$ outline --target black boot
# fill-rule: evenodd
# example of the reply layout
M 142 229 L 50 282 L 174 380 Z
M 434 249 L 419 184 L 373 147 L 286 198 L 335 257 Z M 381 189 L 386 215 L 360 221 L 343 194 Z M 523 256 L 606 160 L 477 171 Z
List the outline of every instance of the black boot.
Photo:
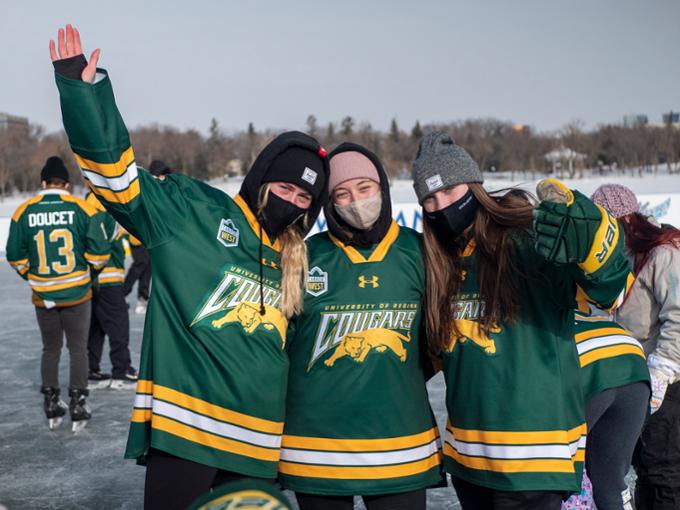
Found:
M 44 410 L 46 417 L 48 420 L 48 426 L 50 430 L 56 429 L 61 423 L 66 412 L 66 404 L 59 398 L 60 392 L 60 388 L 48 387 L 41 387 L 41 391 L 44 395 Z
M 71 398 L 69 407 L 72 423 L 72 430 L 74 433 L 80 431 L 87 425 L 87 421 L 91 418 L 91 412 L 88 406 L 87 406 L 85 397 L 89 395 L 89 391 L 81 389 L 69 389 L 69 395 Z

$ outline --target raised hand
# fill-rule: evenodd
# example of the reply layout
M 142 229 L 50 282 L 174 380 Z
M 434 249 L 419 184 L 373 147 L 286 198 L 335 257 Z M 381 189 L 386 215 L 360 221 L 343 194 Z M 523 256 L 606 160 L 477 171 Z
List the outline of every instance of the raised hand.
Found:
M 52 62 L 83 55 L 81 44 L 80 35 L 77 29 L 68 23 L 65 28 L 58 29 L 57 42 L 56 46 L 54 40 L 50 40 L 49 45 Z M 80 78 L 85 82 L 92 83 L 96 74 L 96 69 L 100 54 L 100 49 L 96 48 L 90 55 L 89 64 L 87 61 Z

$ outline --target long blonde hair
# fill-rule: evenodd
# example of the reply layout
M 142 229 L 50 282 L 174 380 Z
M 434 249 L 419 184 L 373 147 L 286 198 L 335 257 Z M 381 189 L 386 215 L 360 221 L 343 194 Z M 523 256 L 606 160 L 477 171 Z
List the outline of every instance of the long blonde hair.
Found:
M 307 247 L 299 227 L 292 223 L 278 236 L 281 246 L 281 310 L 287 318 L 300 314 L 303 309 L 304 295 L 307 283 L 308 267 Z M 267 203 L 270 191 L 270 184 L 268 183 L 260 187 L 258 213 L 258 221 L 262 223 L 263 211 Z M 306 232 L 308 222 L 308 216 L 306 212 L 303 217 L 303 227 Z

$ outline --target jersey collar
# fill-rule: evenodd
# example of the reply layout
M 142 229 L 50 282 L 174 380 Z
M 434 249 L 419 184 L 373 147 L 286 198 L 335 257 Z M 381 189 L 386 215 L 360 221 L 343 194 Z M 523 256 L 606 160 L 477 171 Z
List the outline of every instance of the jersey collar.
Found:
M 353 264 L 373 262 L 381 262 L 388 252 L 390 248 L 397 238 L 399 234 L 399 227 L 393 219 L 390 226 L 385 236 L 376 247 L 367 259 L 357 250 L 353 247 L 345 244 L 329 232 L 329 237 L 334 244 L 343 250 L 343 251 Z
M 260 225 L 255 216 L 241 195 L 239 194 L 234 197 L 234 201 L 243 213 L 249 225 L 256 236 L 260 240 L 260 231 L 262 234 L 261 242 L 265 245 L 275 251 L 280 252 L 282 247 L 279 239 L 272 243 L 269 237 L 264 229 L 261 229 Z
M 52 188 L 48 188 L 39 191 L 40 196 L 41 195 L 53 194 L 66 195 L 70 195 L 69 191 L 68 191 L 64 189 Z

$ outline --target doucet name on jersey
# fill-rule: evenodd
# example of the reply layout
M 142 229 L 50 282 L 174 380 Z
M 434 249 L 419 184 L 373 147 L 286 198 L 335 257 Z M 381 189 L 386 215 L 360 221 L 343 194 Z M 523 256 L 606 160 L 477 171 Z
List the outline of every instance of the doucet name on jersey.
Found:
M 53 211 L 51 212 L 41 212 L 28 214 L 28 227 L 45 226 L 68 225 L 73 224 L 73 219 L 76 211 Z
M 215 313 L 233 308 L 242 302 L 260 303 L 260 290 L 258 276 L 237 266 L 231 266 L 225 273 L 220 283 L 210 295 L 192 322 L 192 326 L 207 317 Z M 275 308 L 279 307 L 281 296 L 280 290 L 263 282 L 263 296 L 264 304 Z
M 418 310 L 418 303 L 374 303 L 372 304 L 360 304 L 330 305 L 325 307 L 326 311 L 321 313 L 321 320 L 316 335 L 313 353 L 308 365 L 308 371 L 322 355 L 335 347 L 340 343 L 345 335 L 376 328 L 381 328 L 409 332 Z

